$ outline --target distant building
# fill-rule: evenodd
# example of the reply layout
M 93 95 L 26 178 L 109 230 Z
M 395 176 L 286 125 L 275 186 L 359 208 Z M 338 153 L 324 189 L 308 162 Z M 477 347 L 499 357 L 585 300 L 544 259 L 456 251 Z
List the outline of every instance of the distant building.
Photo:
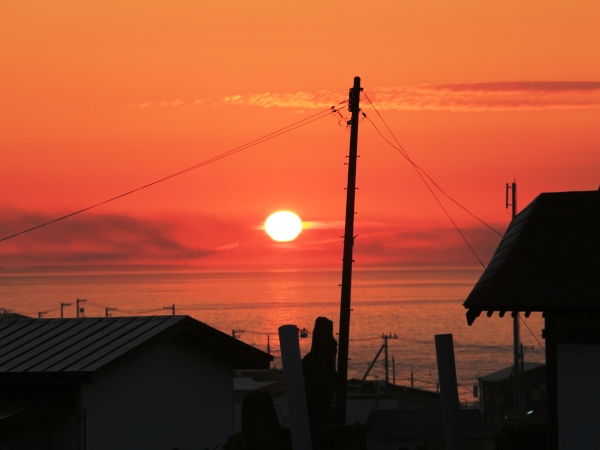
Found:
M 365 446 L 369 450 L 445 450 L 445 443 L 442 419 L 441 398 L 439 393 L 403 386 L 391 385 L 381 381 L 369 382 L 350 381 L 352 387 L 349 391 L 348 402 L 348 424 L 366 424 Z M 492 450 L 496 429 L 485 424 L 479 409 L 460 409 L 461 435 L 464 450 Z
M 515 313 L 523 312 L 527 317 L 532 311 L 542 312 L 545 320 L 543 336 L 546 340 L 548 449 L 600 449 L 600 429 L 597 418 L 600 401 L 600 388 L 597 381 L 600 377 L 600 191 L 542 193 L 512 220 L 490 263 L 464 303 L 469 325 L 484 311 L 489 316 L 496 312 L 502 316 L 507 312 Z
M 218 444 L 224 444 L 233 431 L 233 371 L 242 368 L 268 369 L 272 356 L 187 316 L 53 319 L 0 318 L 0 449 L 106 450 L 215 448 Z
M 513 365 L 479 378 L 480 386 L 480 401 L 485 421 L 489 424 L 501 426 L 505 424 L 508 419 L 514 416 L 515 409 L 514 376 Z M 530 362 L 524 362 L 523 367 L 523 377 L 525 408 L 528 418 L 546 420 L 547 402 L 546 375 L 546 368 L 545 364 Z

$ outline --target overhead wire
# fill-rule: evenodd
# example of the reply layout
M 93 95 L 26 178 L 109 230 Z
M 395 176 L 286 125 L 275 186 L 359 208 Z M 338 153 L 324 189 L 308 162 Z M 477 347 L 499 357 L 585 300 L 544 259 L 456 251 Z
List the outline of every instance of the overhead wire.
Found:
M 436 183 L 429 175 L 426 171 L 412 160 L 404 148 L 394 134 L 375 106 L 371 101 L 365 92 L 365 96 L 375 112 L 394 139 L 399 147 L 397 147 L 386 138 L 383 135 L 371 120 L 365 114 L 365 117 L 374 127 L 380 136 L 391 146 L 401 153 L 414 168 L 417 172 L 421 173 L 443 194 L 451 201 L 481 223 L 492 231 L 500 236 L 503 236 L 503 234 L 484 221 L 458 202 Z
M 419 170 L 417 170 L 415 166 L 417 173 L 440 207 L 446 215 L 454 227 L 480 264 L 485 270 L 486 266 L 483 262 L 479 257 L 474 249 L 468 241 L 465 236 L 447 210 L 443 205 L 431 187 L 427 182 Z M 383 136 L 372 121 L 368 118 L 369 122 L 373 125 L 377 132 L 383 137 Z
M 538 339 L 536 335 L 532 332 L 531 328 L 528 326 L 526 322 L 520 314 L 518 316 L 520 320 L 525 326 L 541 348 L 541 349 L 545 350 L 545 348 Z
M 321 119 L 332 113 L 336 113 L 339 106 L 348 102 L 346 100 L 319 112 L 272 132 L 251 141 L 247 143 L 215 156 L 187 168 L 141 186 L 121 194 L 76 211 L 18 232 L 4 237 L 0 238 L 0 242 L 10 239 L 46 226 L 66 219 L 130 195 L 137 192 L 197 169 L 225 158 L 255 146 Z
M 446 193 L 421 167 L 414 163 L 393 133 L 383 118 L 373 104 L 365 92 L 365 96 L 377 114 L 397 143 L 398 147 L 388 140 L 371 119 L 362 111 L 363 116 L 368 120 L 382 139 L 399 152 L 413 167 L 442 210 L 446 215 L 454 227 L 470 250 L 483 268 L 486 269 L 485 265 L 462 231 L 444 206 L 427 181 L 427 179 L 438 189 L 451 200 L 478 220 L 492 230 L 501 236 L 503 235 L 473 214 Z

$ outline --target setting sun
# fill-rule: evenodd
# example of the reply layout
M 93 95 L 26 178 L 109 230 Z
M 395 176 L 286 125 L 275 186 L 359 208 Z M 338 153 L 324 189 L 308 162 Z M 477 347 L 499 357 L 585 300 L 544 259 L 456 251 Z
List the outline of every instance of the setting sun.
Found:
M 270 215 L 265 222 L 264 227 L 267 234 L 274 240 L 278 242 L 288 242 L 294 240 L 300 233 L 302 229 L 302 221 L 295 213 L 288 211 L 279 211 Z

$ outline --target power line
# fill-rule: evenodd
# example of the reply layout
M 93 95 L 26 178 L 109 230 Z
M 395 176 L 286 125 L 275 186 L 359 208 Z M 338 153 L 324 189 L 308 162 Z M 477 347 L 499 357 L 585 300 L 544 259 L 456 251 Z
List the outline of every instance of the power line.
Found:
M 540 347 L 544 350 L 545 350 L 545 348 L 540 342 L 537 337 L 532 331 L 520 314 L 518 317 L 519 317 L 521 321 L 526 327 L 530 333 L 534 338 Z
M 344 101 L 336 105 L 307 117 L 301 120 L 279 129 L 247 143 L 220 154 L 187 168 L 116 196 L 76 211 L 49 221 L 7 236 L 0 238 L 0 242 L 7 240 L 32 231 L 82 213 L 132 194 L 155 185 L 171 179 L 233 155 L 242 151 L 309 124 L 325 117 L 332 113 L 337 113 L 337 107 L 348 102 Z
M 398 147 L 397 147 L 386 138 L 375 125 L 370 118 L 365 115 L 365 117 L 373 126 L 379 135 L 391 146 L 401 153 L 419 174 L 423 178 L 422 174 L 443 194 L 450 200 L 478 221 L 500 236 L 504 235 L 495 229 L 480 218 L 478 217 L 457 201 L 447 193 L 428 175 L 426 171 L 413 161 L 409 156 L 407 152 L 396 137 L 366 93 L 365 96 L 384 125 L 397 143 Z M 426 185 L 428 183 L 424 180 L 423 180 Z
M 377 110 L 367 95 L 365 93 L 365 96 L 386 127 L 397 143 L 398 147 L 388 140 L 381 132 L 370 118 L 363 112 L 363 116 L 372 124 L 376 131 L 386 142 L 400 153 L 413 167 L 438 204 L 450 221 L 465 243 L 483 268 L 486 269 L 485 265 L 469 242 L 466 237 L 456 223 L 433 190 L 426 179 L 426 178 L 442 193 L 460 207 L 489 228 L 501 236 L 503 235 L 469 211 L 446 193 L 421 167 L 414 163 Z

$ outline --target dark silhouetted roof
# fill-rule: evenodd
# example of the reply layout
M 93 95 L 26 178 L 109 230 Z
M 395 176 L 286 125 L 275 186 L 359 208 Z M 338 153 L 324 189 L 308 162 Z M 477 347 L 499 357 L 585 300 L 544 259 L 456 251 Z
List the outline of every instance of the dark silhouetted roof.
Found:
M 507 311 L 523 312 L 556 310 L 600 310 L 600 191 L 542 193 L 512 220 L 490 263 L 464 303 L 467 313 L 467 320 L 470 325 L 482 311 L 492 312 L 497 311 L 502 315 Z
M 149 316 L 143 317 L 48 319 L 16 318 L 0 319 L 0 382 L 27 381 L 31 379 L 63 382 L 88 380 L 96 373 L 163 338 L 183 333 L 193 336 L 204 350 L 232 361 L 234 368 L 268 368 L 271 356 L 234 338 L 188 316 Z
M 497 371 L 481 377 L 481 380 L 485 381 L 496 382 L 504 382 L 511 378 L 513 372 L 514 366 L 512 365 Z M 541 363 L 531 362 L 523 362 L 523 369 L 525 373 L 544 368 L 545 364 Z

